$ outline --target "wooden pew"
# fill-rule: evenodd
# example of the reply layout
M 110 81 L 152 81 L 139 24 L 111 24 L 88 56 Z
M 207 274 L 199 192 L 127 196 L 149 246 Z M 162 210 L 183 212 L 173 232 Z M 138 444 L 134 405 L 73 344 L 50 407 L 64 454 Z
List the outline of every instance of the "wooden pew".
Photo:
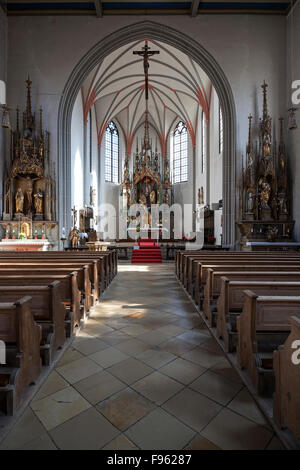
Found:
M 223 262 L 224 264 L 233 263 L 234 260 L 240 262 L 243 260 L 247 261 L 246 265 L 247 264 L 255 262 L 263 263 L 267 263 L 270 261 L 275 262 L 280 261 L 281 263 L 286 262 L 284 263 L 300 262 L 300 257 L 298 256 L 295 257 L 286 255 L 282 256 L 275 256 L 273 253 L 266 256 L 264 254 L 260 254 L 252 253 L 249 257 L 249 254 L 238 253 L 233 256 L 223 256 L 221 253 L 219 257 L 212 256 L 206 257 L 188 257 L 188 271 L 186 281 L 186 289 L 188 290 L 189 294 L 193 296 L 195 287 L 199 282 L 201 264 L 209 264 L 208 261 L 212 264 L 219 264 Z
M 84 261 L 88 262 L 93 260 L 98 262 L 98 276 L 101 283 L 101 293 L 117 273 L 117 261 L 116 250 L 111 250 L 102 254 L 97 252 L 90 253 L 68 252 L 53 251 L 41 252 L 25 252 L 20 255 L 20 253 L 12 252 L 0 252 L 0 259 L 4 257 L 9 258 L 18 259 L 20 256 L 25 259 L 40 258 L 47 259 L 45 258 L 63 259 L 73 261 Z
M 247 273 L 251 274 L 255 273 L 257 281 L 265 279 L 259 274 L 261 272 L 266 273 L 270 272 L 270 273 L 274 272 L 278 275 L 285 272 L 296 273 L 300 273 L 300 266 L 289 266 L 267 265 L 261 267 L 262 271 L 256 271 L 261 266 L 253 265 L 248 266 L 245 265 L 241 266 L 219 266 L 207 269 L 207 280 L 204 287 L 203 312 L 208 321 L 210 326 L 215 326 L 216 324 L 217 300 L 221 291 L 221 280 L 222 276 L 231 276 L 235 272 L 247 274 Z
M 55 262 L 47 263 L 40 261 L 34 261 L 30 262 L 19 260 L 17 261 L 12 260 L 0 261 L 0 262 L 0 273 L 4 271 L 14 274 L 16 270 L 22 270 L 22 273 L 33 274 L 33 273 L 50 274 L 68 274 L 74 271 L 78 271 L 78 286 L 84 298 L 84 316 L 88 315 L 92 302 L 91 283 L 90 278 L 89 265 L 78 263 L 59 263 L 58 266 Z
M 255 276 L 255 280 L 251 280 L 254 276 L 252 276 L 248 274 L 241 275 L 238 281 L 225 277 L 221 276 L 221 288 L 220 295 L 217 301 L 217 336 L 223 339 L 226 352 L 235 352 L 237 341 L 237 328 L 236 324 L 237 318 L 242 312 L 243 307 L 245 300 L 244 290 L 250 290 L 261 296 L 273 295 L 278 296 L 300 296 L 300 275 L 295 276 L 299 281 L 290 281 L 290 275 L 286 276 L 281 273 L 277 276 L 273 273 L 265 273 L 259 276 L 260 280 Z M 291 277 L 295 278 L 294 273 Z M 282 281 L 278 279 L 285 279 Z
M 280 259 L 296 259 L 300 260 L 300 254 L 283 253 L 275 254 L 271 252 L 255 253 L 236 252 L 234 251 L 229 252 L 225 251 L 221 251 L 217 255 L 215 251 L 191 251 L 187 252 L 185 251 L 178 255 L 181 260 L 182 268 L 178 276 L 185 287 L 189 289 L 189 293 L 192 295 L 190 280 L 192 283 L 193 275 L 196 276 L 195 264 L 197 260 L 201 262 L 202 261 L 212 260 L 219 261 L 229 259 L 245 258 L 246 259 L 271 259 L 269 258 L 278 259 L 280 256 Z
M 6 415 L 13 415 L 20 403 L 27 387 L 31 384 L 35 382 L 39 375 L 41 370 L 40 346 L 42 335 L 42 330 L 41 326 L 36 324 L 30 307 L 31 297 L 26 296 L 18 298 L 20 299 L 12 303 L 0 303 L 0 340 L 4 341 L 6 346 L 6 365 L 0 365 L 0 411 Z
M 55 281 L 47 286 L 0 286 L 0 302 L 14 302 L 25 296 L 31 296 L 30 306 L 34 319 L 42 328 L 42 340 L 40 346 L 40 352 L 42 359 L 43 365 L 50 365 L 55 352 L 62 347 L 66 339 L 65 321 L 66 315 L 66 311 L 59 294 L 59 281 Z
M 300 263 L 296 262 L 288 263 L 284 263 L 280 261 L 272 262 L 273 261 L 259 263 L 258 261 L 250 263 L 242 260 L 240 261 L 235 261 L 234 264 L 229 262 L 225 264 L 222 263 L 218 264 L 201 264 L 201 270 L 200 285 L 197 289 L 195 293 L 195 302 L 197 298 L 199 304 L 201 305 L 201 300 L 211 298 L 207 296 L 206 292 L 212 292 L 211 285 L 206 286 L 209 281 L 209 274 L 211 271 L 216 272 L 220 271 L 227 272 L 232 272 L 236 271 L 245 272 L 257 271 L 260 269 L 264 271 L 300 271 Z M 215 285 L 213 291 L 215 295 L 219 295 L 220 289 L 220 279 L 218 284 Z M 203 307 L 204 310 L 204 304 Z
M 279 347 L 274 353 L 273 358 L 273 362 L 275 378 L 275 388 L 273 410 L 275 419 L 281 428 L 287 428 L 300 443 L 300 364 L 295 361 L 300 358 L 300 354 L 297 355 L 296 348 L 299 350 L 300 330 L 300 318 L 295 316 L 290 317 L 291 327 L 291 332 L 284 344 Z M 294 353 L 296 357 L 291 357 Z
M 290 317 L 294 315 L 300 317 L 300 297 L 280 296 L 259 296 L 250 290 L 244 292 L 246 298 L 242 313 L 237 319 L 238 341 L 237 352 L 237 356 L 240 367 L 247 370 L 250 375 L 253 384 L 259 394 L 267 396 L 272 396 L 274 388 L 273 351 L 285 342 L 290 331 Z
M 3 275 L 0 270 L 0 286 L 18 285 L 23 286 L 47 285 L 56 280 L 59 280 L 59 294 L 63 303 L 66 308 L 67 315 L 65 320 L 66 332 L 67 337 L 70 337 L 75 331 L 78 326 L 79 328 L 81 317 L 80 305 L 81 299 L 80 301 L 81 295 L 77 283 L 77 272 L 75 271 L 69 274 L 62 275 L 60 274 L 43 274 L 35 275 L 26 274 L 15 271 L 19 274 L 10 274 Z

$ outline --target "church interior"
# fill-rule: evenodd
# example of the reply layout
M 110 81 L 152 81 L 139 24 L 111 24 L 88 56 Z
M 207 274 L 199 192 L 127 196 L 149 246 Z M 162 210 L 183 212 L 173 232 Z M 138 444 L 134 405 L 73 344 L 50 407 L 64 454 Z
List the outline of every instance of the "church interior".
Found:
M 140 451 L 172 451 L 179 463 L 196 463 L 195 450 L 300 450 L 300 209 L 299 205 L 300 87 L 300 5 L 298 0 L 202 1 L 112 1 L 0 0 L 0 446 L 0 450 L 103 450 L 107 463 L 127 464 L 122 455 L 138 456 Z

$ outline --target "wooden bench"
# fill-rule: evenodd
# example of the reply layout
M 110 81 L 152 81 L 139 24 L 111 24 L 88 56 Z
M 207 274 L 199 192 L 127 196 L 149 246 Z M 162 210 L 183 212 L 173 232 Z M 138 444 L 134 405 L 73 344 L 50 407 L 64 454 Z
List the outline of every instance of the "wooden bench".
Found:
M 92 253 L 84 252 L 86 253 L 72 252 L 72 253 L 56 251 L 38 252 L 24 252 L 21 256 L 24 259 L 46 259 L 46 258 L 58 260 L 62 259 L 76 262 L 76 260 L 89 262 L 94 260 L 98 262 L 98 274 L 101 285 L 101 290 L 102 292 L 117 273 L 117 254 L 116 250 L 112 250 L 103 254 Z M 6 258 L 19 259 L 20 253 L 12 252 L 0 252 L 0 259 L 5 257 Z
M 0 274 L 6 272 L 13 274 L 15 274 L 17 270 L 23 273 L 30 274 L 60 274 L 68 274 L 74 271 L 78 271 L 78 287 L 83 295 L 84 307 L 84 316 L 87 316 L 93 302 L 91 289 L 90 272 L 88 265 L 79 263 L 61 263 L 57 265 L 56 263 L 47 263 L 40 261 L 35 261 L 31 262 L 27 261 L 22 262 L 21 260 L 17 261 L 9 260 L 4 261 L 0 260 Z
M 262 267 L 262 271 L 257 271 L 258 267 L 257 265 L 245 266 L 220 266 L 213 268 L 208 268 L 207 273 L 207 280 L 204 287 L 203 312 L 208 321 L 210 326 L 215 326 L 216 322 L 215 321 L 216 315 L 213 314 L 217 312 L 217 300 L 221 291 L 221 277 L 225 276 L 229 277 L 228 272 L 231 278 L 232 273 L 237 272 L 245 274 L 251 274 L 255 273 L 256 278 L 251 280 L 260 280 L 264 279 L 259 274 L 260 272 L 267 273 L 276 272 L 278 274 L 285 272 L 296 273 L 300 273 L 300 266 L 284 266 L 266 265 Z M 218 274 L 222 272 L 222 275 Z
M 238 342 L 237 351 L 238 362 L 241 368 L 247 370 L 250 375 L 253 384 L 259 394 L 267 396 L 272 396 L 274 388 L 273 352 L 286 340 L 291 328 L 290 321 L 290 317 L 294 315 L 299 317 L 300 313 L 300 297 L 280 296 L 260 296 L 249 290 L 244 292 L 246 298 L 242 313 L 237 319 Z
M 289 271 L 293 272 L 300 271 L 300 263 L 286 264 L 281 264 L 281 262 L 273 263 L 257 263 L 257 262 L 249 264 L 244 261 L 240 263 L 230 264 L 211 265 L 209 264 L 201 266 L 201 285 L 196 292 L 195 297 L 198 297 L 198 302 L 201 307 L 203 299 L 203 310 L 205 309 L 210 299 L 218 297 L 220 292 L 221 282 L 220 277 L 216 277 L 216 283 L 215 281 L 212 287 L 212 272 L 216 273 L 219 272 L 249 272 L 261 270 L 266 272 L 269 271 L 280 271 L 284 272 Z
M 50 284 L 56 280 L 59 280 L 59 294 L 64 305 L 65 305 L 67 314 L 65 321 L 67 337 L 70 337 L 75 331 L 78 326 L 79 328 L 81 317 L 81 295 L 77 283 L 77 271 L 65 275 L 57 274 L 52 275 L 50 274 L 29 275 L 31 274 L 10 274 L 2 275 L 0 270 L 0 286 L 7 286 L 14 285 L 23 286 L 46 285 Z
M 30 306 L 34 319 L 42 328 L 42 340 L 40 346 L 40 352 L 42 359 L 43 365 L 50 365 L 53 357 L 57 350 L 62 347 L 66 339 L 66 332 L 65 325 L 66 311 L 59 294 L 59 281 L 55 281 L 47 286 L 0 286 L 0 296 L 1 302 L 14 302 L 25 296 L 31 296 Z
M 8 302 L 0 303 L 0 339 L 5 342 L 6 351 L 6 365 L 0 365 L 0 411 L 6 415 L 13 415 L 20 403 L 27 387 L 31 384 L 35 382 L 39 375 L 41 370 L 40 346 L 42 335 L 42 330 L 41 326 L 36 324 L 34 320 L 30 305 L 31 301 L 31 297 L 25 296 L 19 298 L 20 299 L 12 303 Z
M 284 344 L 279 347 L 273 354 L 273 363 L 275 378 L 275 384 L 274 403 L 273 407 L 274 417 L 277 422 L 282 428 L 287 428 L 300 442 L 300 364 L 295 362 L 300 356 L 296 349 L 297 348 L 299 352 L 300 328 L 300 318 L 293 315 L 290 319 L 291 329 L 290 333 Z M 294 353 L 296 357 L 291 357 Z
M 225 264 L 242 263 L 244 259 L 246 264 L 251 264 L 257 262 L 260 264 L 271 262 L 278 263 L 276 262 L 285 263 L 300 263 L 300 257 L 282 256 L 274 256 L 274 254 L 269 255 L 265 256 L 262 254 L 258 254 L 258 256 L 254 253 L 251 254 L 251 256 L 238 253 L 233 256 L 223 256 L 221 255 L 218 257 L 197 258 L 189 258 L 190 263 L 189 265 L 189 269 L 186 281 L 186 288 L 191 296 L 194 296 L 194 291 L 199 284 L 199 280 L 201 276 L 201 264 Z
M 238 281 L 225 277 L 221 276 L 221 289 L 219 297 L 217 301 L 217 336 L 223 339 L 226 352 L 235 352 L 237 343 L 237 328 L 236 324 L 237 318 L 242 312 L 243 307 L 245 300 L 244 290 L 250 290 L 261 296 L 271 295 L 278 296 L 296 296 L 300 295 L 300 274 L 296 276 L 297 282 L 289 280 L 291 275 L 284 276 L 282 272 L 276 276 L 274 273 L 263 273 L 259 278 L 264 280 L 257 280 L 257 275 L 255 280 L 249 280 L 254 277 L 248 274 L 241 275 Z M 295 279 L 294 273 L 290 278 Z

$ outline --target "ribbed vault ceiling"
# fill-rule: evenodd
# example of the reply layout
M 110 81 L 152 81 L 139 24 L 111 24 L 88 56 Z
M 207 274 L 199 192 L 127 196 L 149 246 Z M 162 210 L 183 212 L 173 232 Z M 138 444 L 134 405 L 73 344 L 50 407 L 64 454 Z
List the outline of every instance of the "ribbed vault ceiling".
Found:
M 195 140 L 195 131 L 198 118 L 202 108 L 208 120 L 212 87 L 208 77 L 198 64 L 182 52 L 161 42 L 147 39 L 151 50 L 160 50 L 159 54 L 150 58 L 149 79 L 149 121 L 156 131 L 163 147 L 171 127 L 179 119 L 185 121 L 193 141 Z M 100 144 L 108 122 L 114 119 L 121 125 L 126 139 L 128 152 L 130 153 L 133 139 L 137 131 L 144 121 L 145 111 L 145 96 L 143 58 L 133 54 L 133 50 L 140 50 L 146 44 L 144 40 L 130 43 L 115 51 L 93 70 L 83 84 L 82 89 L 84 104 L 84 115 L 86 120 L 90 107 L 95 106 L 98 130 L 98 140 Z

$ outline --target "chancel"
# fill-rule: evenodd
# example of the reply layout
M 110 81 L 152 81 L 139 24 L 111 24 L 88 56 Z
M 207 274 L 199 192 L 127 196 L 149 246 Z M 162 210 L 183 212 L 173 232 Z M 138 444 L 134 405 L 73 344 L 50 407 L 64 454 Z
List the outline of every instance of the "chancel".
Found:
M 141 467 L 145 464 L 201 464 L 199 450 L 300 450 L 300 222 L 299 191 L 300 184 L 298 107 L 300 6 L 297 0 L 232 1 L 142 2 L 83 1 L 59 2 L 8 0 L 0 3 L 0 181 L 0 450 L 101 450 L 99 464 Z

